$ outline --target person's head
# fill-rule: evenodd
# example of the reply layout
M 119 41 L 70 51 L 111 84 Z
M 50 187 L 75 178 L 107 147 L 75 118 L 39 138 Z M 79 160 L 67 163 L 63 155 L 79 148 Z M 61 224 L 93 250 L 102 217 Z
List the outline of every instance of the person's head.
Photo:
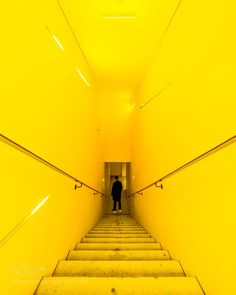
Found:
M 115 176 L 115 179 L 118 180 L 118 176 Z

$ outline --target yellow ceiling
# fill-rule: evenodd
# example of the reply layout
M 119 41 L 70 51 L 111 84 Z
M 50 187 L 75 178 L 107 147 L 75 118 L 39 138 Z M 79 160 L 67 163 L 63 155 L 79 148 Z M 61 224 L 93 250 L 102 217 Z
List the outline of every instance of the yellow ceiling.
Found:
M 66 16 L 86 57 L 98 84 L 103 90 L 108 89 L 123 91 L 133 91 L 140 80 L 166 28 L 177 5 L 180 0 L 168 0 L 168 4 L 163 0 L 158 1 L 144 0 L 86 0 L 82 1 L 78 0 L 57 0 L 63 9 Z M 125 16 L 135 16 L 135 18 L 129 19 L 107 19 L 103 16 Z

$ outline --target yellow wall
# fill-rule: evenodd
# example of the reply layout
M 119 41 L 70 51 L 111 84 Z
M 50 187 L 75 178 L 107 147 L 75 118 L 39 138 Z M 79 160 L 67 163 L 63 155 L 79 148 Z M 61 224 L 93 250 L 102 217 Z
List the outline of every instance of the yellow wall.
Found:
M 90 185 L 102 190 L 103 169 L 102 138 L 97 129 L 101 123 L 98 112 L 99 102 L 94 92 L 92 75 L 77 46 L 56 1 L 43 1 L 5 2 L 1 3 L 0 15 L 1 29 L 1 42 L 0 55 L 1 63 L 0 110 L 0 132 Z M 0 275 L 1 281 L 0 294 L 32 294 L 42 276 L 51 274 L 58 260 L 65 257 L 69 249 L 74 248 L 76 242 L 97 222 L 103 211 L 103 200 L 85 188 L 75 191 L 73 181 L 61 175 L 31 158 L 30 158 L 0 141 L 1 184 L 0 188 L 1 204 L 0 213 L 1 219 L 0 240 L 23 218 L 35 208 L 47 195 L 51 195 L 49 199 L 20 229 L 7 243 L 0 248 L 0 256 L 1 266 Z M 77 66 L 90 82 L 91 87 L 86 86 L 77 73 Z M 52 37 L 51 33 L 55 34 L 63 46 L 64 52 L 60 49 Z
M 131 154 L 131 135 L 130 116 L 131 112 L 130 101 L 130 94 L 129 92 L 117 90 L 113 92 L 109 92 L 101 93 L 100 95 L 104 104 L 103 134 L 104 142 L 104 157 L 106 162 L 130 162 Z
M 235 33 L 235 5 L 233 1 L 201 1 L 183 1 L 161 45 L 157 51 L 135 97 L 136 105 L 133 115 L 132 184 L 133 190 L 140 189 L 235 134 L 236 93 L 235 74 L 236 61 L 235 56 L 236 49 L 234 37 Z M 146 191 L 143 196 L 138 196 L 132 199 L 132 212 L 145 227 L 162 243 L 163 247 L 169 249 L 172 257 L 180 260 L 187 274 L 197 276 L 207 294 L 236 294 L 236 288 L 234 282 L 234 265 L 236 261 L 235 249 L 236 205 L 235 201 L 236 145 L 233 144 L 163 182 L 164 191 L 153 188 Z M 168 85 L 169 86 L 164 92 L 140 109 L 139 107 Z

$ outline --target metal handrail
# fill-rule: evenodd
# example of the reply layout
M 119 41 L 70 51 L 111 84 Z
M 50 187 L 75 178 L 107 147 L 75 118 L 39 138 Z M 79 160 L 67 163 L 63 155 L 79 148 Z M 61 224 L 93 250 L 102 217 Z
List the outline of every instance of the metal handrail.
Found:
M 128 196 L 128 197 L 132 197 L 137 194 L 142 194 L 143 191 L 155 185 L 156 187 L 161 187 L 159 188 L 163 189 L 163 185 L 161 184 L 158 186 L 158 183 L 160 183 L 164 180 L 174 175 L 192 165 L 196 163 L 218 151 L 226 147 L 227 146 L 232 144 L 236 142 L 236 135 L 219 144 L 211 149 L 200 155 L 188 162 L 169 173 L 155 181 L 142 189 L 139 190 L 129 195 Z
M 102 198 L 102 196 L 106 196 L 105 194 L 99 191 L 85 183 L 79 180 L 75 177 L 64 171 L 58 167 L 54 165 L 49 162 L 31 151 L 17 143 L 7 137 L 2 134 L 0 134 L 0 140 L 6 144 L 29 156 L 34 159 L 49 167 L 54 170 L 63 175 L 73 180 L 77 183 L 79 183 L 79 185 L 75 185 L 74 188 L 74 189 L 81 188 L 82 186 L 86 187 L 91 190 L 94 191 L 94 194 L 100 194 Z

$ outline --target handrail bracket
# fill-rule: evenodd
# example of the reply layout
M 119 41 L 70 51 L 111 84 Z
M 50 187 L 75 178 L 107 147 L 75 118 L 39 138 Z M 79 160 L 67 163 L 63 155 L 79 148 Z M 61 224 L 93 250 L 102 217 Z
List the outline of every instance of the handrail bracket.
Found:
M 163 189 L 163 184 L 161 182 L 161 185 L 157 185 L 159 181 L 157 181 L 156 183 L 155 181 L 155 186 L 156 188 L 160 188 Z
M 83 183 L 78 181 L 79 185 L 75 184 L 74 189 L 76 190 L 78 188 L 82 188 L 83 184 Z

